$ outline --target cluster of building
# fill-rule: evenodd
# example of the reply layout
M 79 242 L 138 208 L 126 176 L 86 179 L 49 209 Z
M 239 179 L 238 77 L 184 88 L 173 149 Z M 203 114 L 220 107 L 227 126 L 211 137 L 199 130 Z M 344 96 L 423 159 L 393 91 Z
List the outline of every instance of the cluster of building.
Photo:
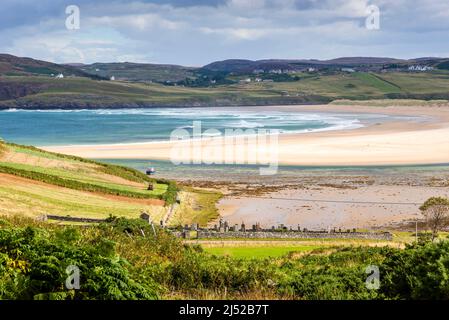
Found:
M 256 77 L 254 80 L 250 78 L 241 79 L 239 82 L 242 83 L 249 83 L 253 82 L 253 81 L 258 83 L 263 82 L 274 82 L 274 80 L 270 79 L 263 79 Z
M 300 67 L 302 68 L 292 69 L 269 69 L 271 70 L 257 69 L 253 70 L 253 74 L 262 74 L 266 73 L 271 74 L 291 74 L 299 72 L 313 72 L 317 71 L 317 69 L 313 67 Z
M 411 71 L 418 71 L 423 72 L 430 71 L 434 70 L 434 68 L 430 66 L 414 65 L 410 66 L 409 66 L 408 70 Z
M 408 64 L 397 65 L 385 64 L 387 65 L 379 64 L 374 65 L 360 65 L 356 67 L 349 66 L 345 67 L 338 66 L 334 65 L 308 66 L 299 66 L 294 69 L 271 69 L 267 70 L 261 69 L 256 69 L 251 72 L 254 74 L 289 74 L 301 72 L 318 72 L 328 70 L 339 71 L 349 73 L 358 72 L 356 71 L 365 72 L 388 72 L 409 71 L 422 72 L 433 71 L 434 67 L 427 65 L 406 65 Z

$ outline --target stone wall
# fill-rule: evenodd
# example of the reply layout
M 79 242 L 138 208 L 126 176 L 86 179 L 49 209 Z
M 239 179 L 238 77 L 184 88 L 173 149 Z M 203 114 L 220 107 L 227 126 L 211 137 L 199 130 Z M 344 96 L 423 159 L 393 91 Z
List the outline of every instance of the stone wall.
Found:
M 107 220 L 103 219 L 83 218 L 79 217 L 62 216 L 52 215 L 43 215 L 38 218 L 38 220 L 43 221 L 47 221 L 48 219 L 53 220 L 64 221 L 69 222 L 73 222 L 92 223 L 101 223 L 106 221 Z
M 254 232 L 250 231 L 246 232 L 220 232 L 200 230 L 198 232 L 198 239 L 204 239 L 217 238 L 228 239 L 232 238 L 241 239 L 272 239 L 303 239 L 307 238 L 318 239 L 357 239 L 380 240 L 384 240 L 388 241 L 392 240 L 392 234 L 388 232 L 379 233 L 369 232 L 302 232 L 294 231 L 278 232 L 262 231 Z

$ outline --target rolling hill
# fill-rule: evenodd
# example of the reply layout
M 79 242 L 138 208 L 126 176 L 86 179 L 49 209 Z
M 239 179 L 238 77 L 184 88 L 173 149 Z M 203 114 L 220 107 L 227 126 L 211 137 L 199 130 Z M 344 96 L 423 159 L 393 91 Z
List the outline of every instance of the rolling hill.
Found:
M 123 80 L 137 82 L 177 82 L 189 77 L 194 77 L 194 72 L 195 68 L 186 67 L 174 65 L 148 64 L 123 62 L 125 63 L 97 63 L 79 66 L 80 70 L 92 76 L 97 76 L 109 79 L 109 78 L 113 77 L 117 80 Z
M 13 56 L 8 54 L 0 54 L 0 76 L 23 76 L 38 75 L 53 76 L 61 73 L 67 76 L 71 76 L 86 77 L 96 79 L 103 79 L 100 77 L 95 75 L 91 75 L 81 70 L 77 67 L 66 65 L 62 65 L 30 58 Z
M 181 107 L 242 106 L 304 104 L 328 103 L 335 100 L 406 99 L 433 100 L 449 100 L 449 73 L 442 71 L 426 73 L 365 73 L 361 72 L 347 73 L 336 73 L 324 75 L 318 73 L 298 75 L 298 80 L 291 81 L 249 82 L 203 87 L 167 86 L 153 83 L 149 84 L 114 81 L 98 81 L 81 77 L 62 79 L 55 79 L 47 77 L 0 77 L 0 109 L 20 108 L 25 109 L 71 109 Z
M 126 167 L 46 151 L 33 147 L 4 142 L 0 140 L 0 216 L 27 216 L 35 219 L 43 215 L 50 216 L 53 222 L 68 218 L 72 220 L 93 219 L 105 219 L 112 216 L 138 219 L 142 212 L 148 212 L 156 224 L 163 220 L 168 225 L 175 226 L 196 223 L 204 225 L 217 218 L 218 212 L 215 205 L 222 195 L 217 192 L 211 192 L 188 187 L 179 188 L 174 181 L 152 178 L 136 170 Z M 149 183 L 153 185 L 153 190 L 148 190 Z
M 346 67 L 351 67 L 360 69 L 366 71 L 379 71 L 390 66 L 406 68 L 411 65 L 416 64 L 423 64 L 436 67 L 447 60 L 442 58 L 422 58 L 406 60 L 393 58 L 371 57 L 344 57 L 328 60 L 301 59 L 295 60 L 272 59 L 255 61 L 247 60 L 232 59 L 214 62 L 203 67 L 202 69 L 217 72 L 225 72 L 239 74 L 247 74 L 265 72 L 272 70 L 280 70 L 301 71 L 309 68 L 322 69 L 340 69 Z
M 315 60 L 227 60 L 213 63 L 198 69 L 172 65 L 139 64 L 129 63 L 108 63 L 59 65 L 28 58 L 20 58 L 9 55 L 0 55 L 0 109 L 18 108 L 29 109 L 78 109 L 101 108 L 129 108 L 215 106 L 312 104 L 327 103 L 336 100 L 400 99 L 449 100 L 449 73 L 447 69 L 447 59 L 435 58 L 421 58 L 409 60 L 403 60 L 387 58 L 349 57 L 323 61 Z M 410 72 L 407 67 L 411 65 L 434 67 L 424 72 Z M 64 78 L 54 78 L 54 73 L 64 73 Z M 109 80 L 114 75 L 114 81 Z
M 160 219 L 168 209 L 167 204 L 172 204 L 176 195 L 176 188 L 173 182 L 152 179 L 137 171 L 128 168 L 106 164 L 80 158 L 52 153 L 35 148 L 8 143 L 0 142 L 0 214 L 7 215 L 22 214 L 33 217 L 44 214 L 85 218 L 106 218 L 111 214 L 117 216 L 132 217 L 137 218 L 142 211 L 150 212 L 155 219 Z M 148 191 L 147 188 L 150 183 L 154 186 L 154 191 Z

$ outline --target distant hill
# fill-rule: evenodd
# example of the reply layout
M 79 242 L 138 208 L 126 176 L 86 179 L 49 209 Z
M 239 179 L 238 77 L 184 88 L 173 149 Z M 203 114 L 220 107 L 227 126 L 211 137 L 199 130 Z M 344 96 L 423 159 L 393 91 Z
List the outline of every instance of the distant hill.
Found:
M 70 76 L 87 77 L 95 79 L 100 79 L 100 77 L 91 75 L 83 71 L 76 67 L 68 65 L 62 65 L 25 57 L 19 57 L 7 54 L 0 54 L 0 75 L 7 76 L 41 75 L 49 76 L 53 75 L 62 74 L 65 76 Z
M 346 57 L 329 60 L 288 60 L 270 59 L 257 61 L 238 59 L 213 62 L 201 68 L 194 68 L 175 65 L 168 65 L 133 63 L 96 63 L 88 65 L 80 64 L 61 65 L 28 58 L 21 58 L 3 54 L 0 58 L 0 109 L 18 108 L 31 109 L 59 109 L 179 107 L 202 106 L 277 105 L 326 103 L 337 100 L 400 99 L 440 100 L 449 100 L 449 59 L 429 57 L 406 60 L 378 57 Z M 64 74 L 64 78 L 56 78 L 51 76 L 60 73 Z M 409 66 L 415 66 L 414 70 L 409 70 Z M 113 76 L 115 81 L 109 81 Z
M 88 65 L 83 65 L 79 67 L 80 70 L 91 75 L 109 78 L 113 77 L 117 80 L 121 80 L 141 82 L 176 82 L 194 76 L 193 72 L 195 68 L 174 65 L 158 64 L 149 64 L 125 62 L 123 63 L 96 63 Z
M 345 67 L 364 68 L 373 67 L 371 71 L 380 70 L 383 66 L 396 65 L 406 67 L 413 64 L 427 64 L 432 66 L 436 66 L 440 63 L 447 60 L 442 58 L 420 58 L 408 60 L 399 59 L 384 57 L 344 57 L 328 60 L 318 60 L 310 59 L 290 60 L 274 59 L 251 61 L 253 60 L 244 60 L 232 59 L 221 61 L 217 61 L 207 65 L 202 68 L 204 70 L 219 72 L 226 72 L 238 74 L 242 74 L 251 73 L 259 71 L 282 70 L 301 71 L 308 68 L 317 68 L 319 69 L 332 67 L 339 68 Z

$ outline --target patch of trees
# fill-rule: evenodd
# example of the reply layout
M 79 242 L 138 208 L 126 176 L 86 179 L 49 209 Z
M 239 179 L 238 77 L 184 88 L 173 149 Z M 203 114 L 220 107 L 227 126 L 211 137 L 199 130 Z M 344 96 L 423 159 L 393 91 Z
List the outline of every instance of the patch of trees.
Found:
M 439 197 L 432 197 L 425 202 L 420 208 L 421 211 L 425 218 L 427 228 L 431 233 L 431 240 L 433 241 L 438 238 L 438 233 L 443 230 L 449 226 L 449 200 L 445 198 Z
M 195 77 L 190 77 L 180 81 L 176 82 L 176 84 L 188 87 L 206 87 L 218 85 L 227 85 L 234 84 L 237 82 L 232 80 L 228 79 L 229 73 L 227 72 L 213 71 L 206 70 L 202 70 L 196 73 L 195 72 Z

